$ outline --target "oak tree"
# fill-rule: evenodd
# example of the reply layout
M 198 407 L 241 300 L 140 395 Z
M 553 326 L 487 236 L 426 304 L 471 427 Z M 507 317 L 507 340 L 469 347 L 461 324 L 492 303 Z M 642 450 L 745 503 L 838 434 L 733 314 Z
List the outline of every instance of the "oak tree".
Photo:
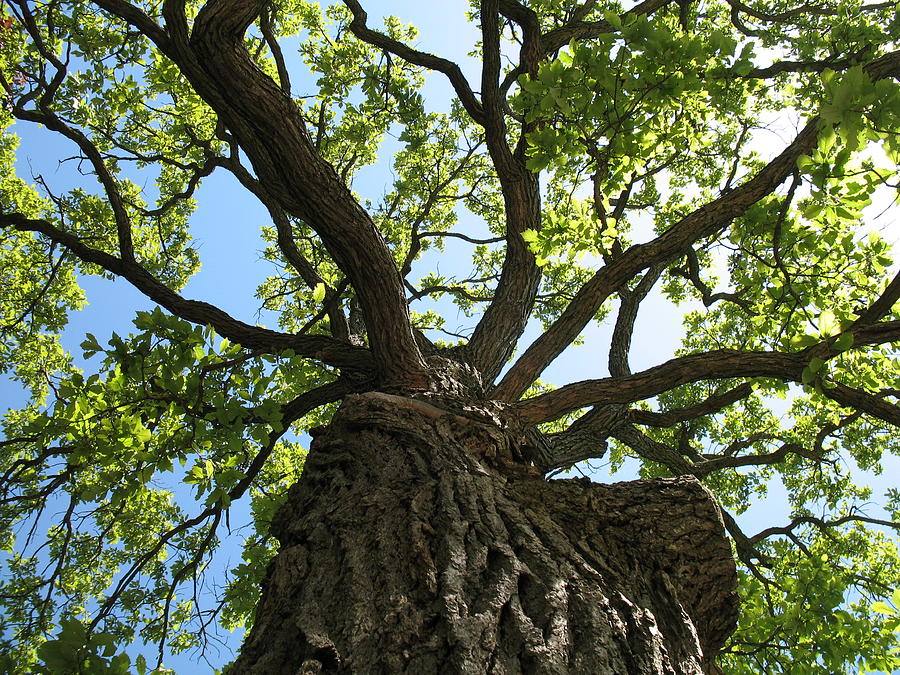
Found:
M 630 7 L 608 0 L 483 0 L 459 4 L 478 32 L 459 56 L 426 51 L 404 18 L 374 19 L 365 0 L 344 0 L 325 7 L 309 0 L 2 0 L 0 19 L 0 243 L 0 366 L 30 397 L 4 417 L 0 456 L 0 667 L 6 672 L 102 673 L 162 671 L 170 654 L 208 647 L 217 627 L 249 629 L 231 673 L 397 672 L 790 673 L 885 671 L 898 667 L 899 491 L 874 496 L 864 481 L 898 448 L 900 284 L 890 246 L 900 144 L 900 18 L 891 0 L 644 0 Z M 183 291 L 204 253 L 192 237 L 195 200 L 214 173 L 264 207 L 261 303 L 278 327 L 264 328 Z M 149 300 L 127 334 L 85 334 L 74 357 L 63 345 L 67 317 L 86 302 L 79 283 L 92 276 L 126 281 Z M 677 352 L 633 370 L 632 344 L 639 311 L 656 312 L 665 302 L 684 314 L 684 338 Z M 77 178 L 28 174 L 16 133 L 31 124 L 53 135 Z M 757 532 L 738 521 L 741 513 L 783 485 L 789 511 Z M 601 459 L 615 473 L 637 463 L 642 480 L 609 484 L 558 476 Z M 549 365 L 585 341 L 573 381 L 540 380 Z M 382 194 L 354 182 L 366 166 L 384 172 Z M 240 564 L 220 559 L 236 536 L 242 545 Z M 450 317 L 460 311 L 472 329 L 456 330 Z

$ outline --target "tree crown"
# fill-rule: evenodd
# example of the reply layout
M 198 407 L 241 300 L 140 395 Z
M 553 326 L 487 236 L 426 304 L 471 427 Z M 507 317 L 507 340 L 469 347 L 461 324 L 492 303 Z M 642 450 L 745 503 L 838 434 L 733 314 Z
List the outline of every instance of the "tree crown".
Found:
M 6 570 L 0 588 L 2 664 L 11 671 L 38 660 L 52 672 L 77 672 L 80 661 L 126 673 L 130 658 L 115 647 L 135 640 L 158 645 L 157 668 L 168 654 L 203 644 L 216 621 L 230 630 L 250 623 L 258 585 L 275 547 L 267 525 L 303 466 L 303 433 L 326 422 L 344 395 L 369 391 L 494 401 L 529 438 L 527 462 L 545 475 L 604 458 L 617 470 L 636 457 L 643 476 L 695 475 L 717 495 L 742 568 L 743 616 L 724 655 L 729 673 L 896 668 L 900 566 L 895 540 L 900 492 L 889 489 L 878 512 L 859 476 L 898 452 L 900 280 L 883 223 L 896 216 L 896 166 L 900 152 L 900 24 L 894 1 L 826 0 L 815 3 L 645 0 L 631 7 L 592 0 L 482 0 L 467 7 L 479 37 L 465 63 L 418 48 L 416 29 L 390 17 L 379 27 L 360 2 L 230 0 L 143 2 L 116 0 L 4 0 L 0 6 L 0 116 L 1 364 L 31 397 L 5 417 L 0 452 L 0 526 Z M 259 302 L 279 325 L 263 329 L 183 291 L 204 257 L 192 236 L 192 219 L 205 179 L 222 173 L 267 211 Z M 90 276 L 126 280 L 153 304 L 135 314 L 129 335 L 84 335 L 80 360 L 60 342 L 70 313 L 86 302 L 79 281 Z M 639 309 L 667 302 L 683 307 L 685 340 L 672 358 L 632 373 L 632 341 Z M 61 139 L 61 156 L 81 172 L 64 179 L 20 176 L 16 131 L 37 124 Z M 545 369 L 598 325 L 613 328 L 571 382 L 542 382 Z M 788 521 L 748 535 L 736 518 L 780 482 L 787 490 Z M 202 583 L 222 566 L 214 554 L 229 538 L 233 519 L 244 523 L 242 560 L 217 588 Z M 357 192 L 364 168 L 374 166 L 388 176 L 383 194 Z M 467 316 L 473 328 L 460 333 L 447 319 L 452 310 Z M 428 100 L 438 81 L 453 91 L 449 101 Z

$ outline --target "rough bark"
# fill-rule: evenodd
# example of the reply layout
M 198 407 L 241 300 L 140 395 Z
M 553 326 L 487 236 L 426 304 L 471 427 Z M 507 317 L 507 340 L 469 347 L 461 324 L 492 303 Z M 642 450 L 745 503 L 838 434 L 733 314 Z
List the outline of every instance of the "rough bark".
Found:
M 716 672 L 711 660 L 735 626 L 737 614 L 736 573 L 718 509 L 707 491 L 692 478 L 603 485 L 580 480 L 548 481 L 520 462 L 522 436 L 503 423 L 503 408 L 368 394 L 347 397 L 330 426 L 316 433 L 305 471 L 271 526 L 282 547 L 269 569 L 253 628 L 231 673 L 630 673 L 639 674 Z

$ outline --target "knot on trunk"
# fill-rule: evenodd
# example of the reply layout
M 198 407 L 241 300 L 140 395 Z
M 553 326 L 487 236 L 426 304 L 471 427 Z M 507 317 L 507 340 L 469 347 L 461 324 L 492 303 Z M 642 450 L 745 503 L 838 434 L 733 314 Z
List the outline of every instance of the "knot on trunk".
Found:
M 341 408 L 343 425 L 358 430 L 380 428 L 407 436 L 419 434 L 427 438 L 437 435 L 465 452 L 470 463 L 463 470 L 477 472 L 489 472 L 505 477 L 539 477 L 543 474 L 531 461 L 530 444 L 534 442 L 534 436 L 517 425 L 514 416 L 509 415 L 507 405 L 498 402 L 479 400 L 446 392 L 417 392 L 414 397 L 378 392 L 347 396 Z M 319 427 L 310 431 L 315 438 L 328 427 Z

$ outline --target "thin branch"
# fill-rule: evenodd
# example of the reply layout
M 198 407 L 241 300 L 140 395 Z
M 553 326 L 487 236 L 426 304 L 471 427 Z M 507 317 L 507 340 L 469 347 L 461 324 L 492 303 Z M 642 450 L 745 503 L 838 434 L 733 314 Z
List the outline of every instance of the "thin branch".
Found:
M 838 71 L 849 68 L 859 63 L 864 56 L 864 50 L 843 58 L 831 58 L 815 61 L 777 61 L 766 67 L 751 69 L 744 77 L 751 79 L 768 79 L 784 73 L 820 73 L 828 69 Z
M 476 245 L 488 245 L 505 241 L 505 237 L 495 237 L 484 239 L 478 239 L 459 233 L 450 231 L 446 232 L 432 231 L 419 232 L 419 238 L 426 238 L 430 237 L 434 238 L 451 237 L 460 239 Z
M 541 41 L 545 55 L 553 54 L 573 40 L 584 40 L 598 37 L 616 30 L 607 20 L 589 21 L 582 21 L 577 18 L 569 23 L 549 31 L 542 36 Z M 668 5 L 673 4 L 673 0 L 645 0 L 619 16 L 623 22 L 634 16 L 647 16 Z
M 470 146 L 464 155 L 460 157 L 457 165 L 450 170 L 445 178 L 438 183 L 434 188 L 428 190 L 428 195 L 419 209 L 417 215 L 409 224 L 410 238 L 409 249 L 400 268 L 400 275 L 405 278 L 410 274 L 413 263 L 421 251 L 421 240 L 423 235 L 417 230 L 429 216 L 434 207 L 445 197 L 441 193 L 456 182 L 459 177 L 468 166 L 470 161 L 482 143 L 477 143 Z M 435 168 L 435 173 L 440 175 L 440 161 Z
M 628 414 L 629 421 L 641 425 L 659 427 L 668 427 L 709 414 L 716 413 L 746 397 L 753 391 L 752 384 L 748 382 L 737 386 L 725 392 L 711 396 L 702 402 L 692 406 L 672 409 L 664 412 L 657 412 L 635 409 L 630 410 Z
M 606 404 L 597 406 L 574 422 L 566 431 L 548 436 L 548 446 L 545 471 L 571 465 L 583 460 L 602 457 L 607 449 L 606 440 L 614 431 L 627 422 L 628 410 L 624 404 Z M 633 290 L 621 293 L 621 305 L 612 337 L 609 355 L 609 368 L 614 377 L 631 375 L 628 359 L 632 332 L 640 303 L 647 295 L 661 274 L 662 266 L 648 271 Z
M 815 461 L 821 461 L 822 456 L 796 443 L 784 443 L 775 450 L 769 453 L 734 456 L 722 456 L 695 463 L 692 468 L 691 473 L 699 478 L 727 468 L 736 468 L 748 466 L 757 466 L 782 463 L 789 454 L 794 454 Z
M 103 188 L 114 217 L 120 254 L 124 260 L 135 261 L 134 247 L 132 239 L 131 221 L 115 178 L 94 143 L 81 131 L 69 125 L 47 108 L 40 110 L 26 110 L 16 105 L 13 110 L 14 115 L 19 119 L 45 125 L 49 129 L 58 133 L 74 142 L 90 163 L 98 180 Z M 39 36 L 33 38 L 41 45 Z
M 362 41 L 391 53 L 408 62 L 443 74 L 448 78 L 465 110 L 476 123 L 484 125 L 484 112 L 481 104 L 477 99 L 458 65 L 452 61 L 427 53 L 416 50 L 379 32 L 366 27 L 367 14 L 357 0 L 342 0 L 354 16 L 349 26 L 351 32 Z
M 820 16 L 833 16 L 838 15 L 840 10 L 824 5 L 803 4 L 797 7 L 777 13 L 770 13 L 757 10 L 738 0 L 726 0 L 731 7 L 757 19 L 774 23 L 783 23 L 790 19 L 797 17 Z M 885 2 L 859 7 L 863 11 L 870 11 L 890 8 L 896 5 L 892 2 Z
M 288 263 L 298 274 L 308 288 L 313 289 L 320 283 L 326 286 L 325 307 L 329 320 L 330 331 L 335 338 L 344 342 L 350 342 L 348 319 L 340 307 L 340 293 L 326 284 L 314 267 L 300 251 L 294 236 L 293 225 L 287 215 L 266 189 L 265 185 L 254 177 L 240 162 L 236 153 L 227 159 L 220 159 L 219 163 L 231 172 L 244 187 L 258 198 L 268 211 L 276 229 L 278 246 Z
M 274 58 L 281 88 L 287 95 L 291 96 L 291 84 L 289 74 L 281 47 L 273 30 L 272 23 L 272 8 L 266 8 L 262 13 L 260 20 L 260 28 L 265 41 Z
M 739 306 L 748 313 L 752 313 L 752 307 L 749 302 L 741 298 L 739 293 L 719 292 L 713 293 L 700 276 L 700 265 L 696 251 L 692 247 L 686 252 L 687 268 L 677 268 L 671 271 L 687 279 L 701 293 L 701 300 L 706 308 L 717 302 L 723 300 L 729 301 Z
M 795 529 L 802 525 L 812 524 L 824 532 L 848 523 L 859 522 L 891 528 L 900 531 L 900 522 L 872 518 L 854 514 L 849 514 L 834 520 L 826 520 L 812 516 L 803 516 L 795 518 L 787 525 L 782 527 L 773 527 L 767 528 L 749 538 L 751 543 L 755 544 L 769 537 L 791 535 Z

